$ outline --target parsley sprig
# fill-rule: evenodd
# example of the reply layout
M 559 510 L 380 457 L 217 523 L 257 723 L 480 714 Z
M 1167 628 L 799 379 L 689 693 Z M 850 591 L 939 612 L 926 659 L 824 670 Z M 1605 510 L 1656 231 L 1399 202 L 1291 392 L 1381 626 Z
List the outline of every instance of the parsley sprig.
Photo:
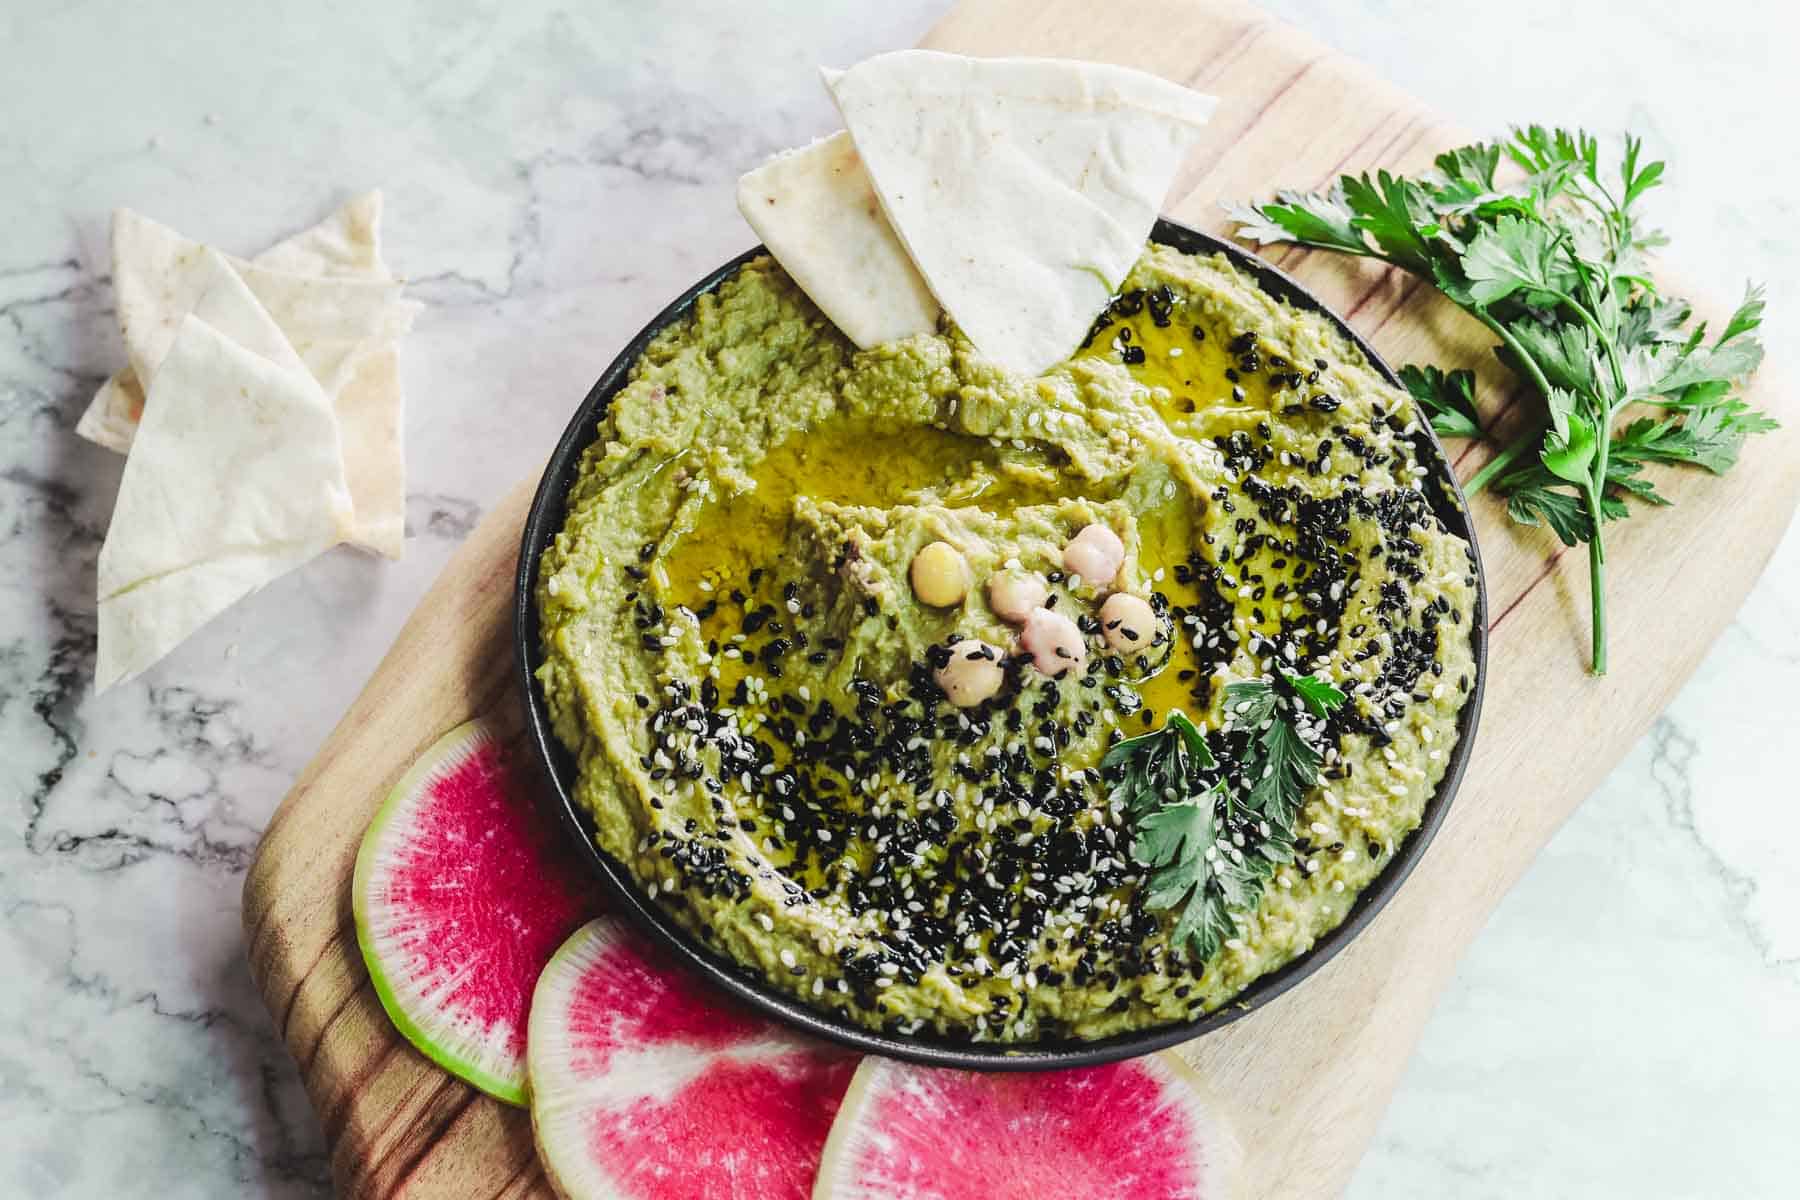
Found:
M 1242 760 L 1222 768 L 1201 730 L 1179 708 L 1168 713 L 1161 729 L 1115 743 L 1100 765 L 1115 780 L 1111 798 L 1124 807 L 1133 824 L 1132 857 L 1149 871 L 1143 901 L 1152 910 L 1179 910 L 1171 939 L 1204 961 L 1234 932 L 1233 912 L 1252 908 L 1277 867 L 1295 860 L 1295 828 L 1306 793 L 1317 783 L 1321 755 L 1314 745 L 1325 717 L 1346 700 L 1343 692 L 1316 677 L 1283 675 L 1284 689 L 1261 679 L 1226 686 L 1226 724 L 1250 735 Z
M 1721 474 L 1732 467 L 1747 436 L 1777 427 L 1736 393 L 1761 360 L 1762 292 L 1753 286 L 1714 340 L 1683 299 L 1661 294 L 1649 271 L 1646 253 L 1666 240 L 1639 222 L 1638 201 L 1663 179 L 1664 163 L 1645 160 L 1641 139 L 1627 136 L 1616 164 L 1603 169 L 1598 140 L 1586 132 L 1532 126 L 1514 129 L 1506 142 L 1469 145 L 1438 156 L 1434 171 L 1416 180 L 1387 173 L 1344 177 L 1325 194 L 1279 191 L 1273 201 L 1233 209 L 1241 235 L 1263 243 L 1288 242 L 1378 259 L 1425 277 L 1496 336 L 1498 358 L 1528 383 L 1542 403 L 1525 428 L 1464 485 L 1471 495 L 1488 485 L 1505 497 L 1513 520 L 1549 528 L 1567 545 L 1588 544 L 1591 585 L 1593 674 L 1606 673 L 1605 524 L 1630 515 L 1627 497 L 1652 505 L 1668 504 L 1644 468 L 1679 463 Z M 1407 367 L 1401 378 L 1438 433 L 1454 437 L 1489 437 L 1476 408 L 1471 372 Z M 1619 425 L 1625 411 L 1639 405 L 1662 410 Z

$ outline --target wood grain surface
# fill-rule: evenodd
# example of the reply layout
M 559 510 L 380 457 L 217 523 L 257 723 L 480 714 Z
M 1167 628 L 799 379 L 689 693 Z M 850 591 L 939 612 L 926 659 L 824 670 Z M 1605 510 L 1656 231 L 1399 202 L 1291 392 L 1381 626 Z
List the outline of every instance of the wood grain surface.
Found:
M 1800 415 L 1766 366 L 1755 399 L 1784 418 L 1788 429 L 1754 442 L 1727 478 L 1671 470 L 1659 486 L 1677 502 L 1609 530 L 1611 676 L 1587 677 L 1587 562 L 1545 533 L 1512 525 L 1491 498 L 1474 505 L 1491 591 L 1490 679 L 1478 745 L 1462 790 L 1437 840 L 1396 899 L 1349 948 L 1295 991 L 1181 1051 L 1210 1081 L 1248 1152 L 1239 1195 L 1249 1200 L 1338 1196 L 1366 1147 L 1429 1012 L 1459 956 L 1537 851 L 1661 711 L 1739 606 L 1791 516 L 1800 483 Z M 533 1157 L 527 1116 L 480 1096 L 427 1063 L 388 1027 L 355 947 L 347 888 L 358 843 L 372 809 L 417 753 L 454 725 L 476 713 L 514 708 L 506 614 L 522 519 L 535 478 L 522 483 L 490 513 L 445 569 L 362 694 L 279 808 L 246 881 L 243 916 L 254 975 L 327 1132 L 339 1191 L 351 1197 L 548 1195 Z M 1135 65 L 1222 97 L 1208 136 L 1179 179 L 1170 215 L 1216 233 L 1225 229 L 1219 202 L 1266 195 L 1276 186 L 1319 187 L 1343 170 L 1420 168 L 1462 136 L 1366 69 L 1252 8 L 1234 3 L 1154 0 L 1117 8 L 1074 0 L 970 0 L 944 19 L 924 44 L 979 55 L 1065 55 Z M 1478 326 L 1411 279 L 1340 257 L 1288 249 L 1269 255 L 1342 313 L 1391 360 L 1475 366 L 1486 407 L 1503 414 L 1516 404 Z M 1451 444 L 1465 478 L 1486 452 Z

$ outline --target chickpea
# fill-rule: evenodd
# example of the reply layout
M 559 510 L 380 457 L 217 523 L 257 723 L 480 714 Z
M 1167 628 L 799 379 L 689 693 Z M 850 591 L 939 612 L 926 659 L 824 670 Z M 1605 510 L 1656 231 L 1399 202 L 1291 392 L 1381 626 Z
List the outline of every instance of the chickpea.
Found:
M 1079 671 L 1085 662 L 1087 653 L 1085 641 L 1075 622 L 1060 613 L 1040 607 L 1027 614 L 1020 640 L 1020 647 L 1031 659 L 1037 670 L 1044 674 L 1057 677 L 1072 668 Z
M 990 606 L 1001 619 L 1013 624 L 1022 624 L 1031 611 L 1042 606 L 1048 597 L 1048 584 L 1040 574 L 1016 569 L 1006 569 L 992 576 L 988 583 L 988 594 Z
M 961 552 L 947 542 L 935 541 L 918 550 L 910 566 L 910 582 L 915 595 L 920 602 L 933 607 L 950 607 L 960 604 L 968 593 L 969 575 L 967 564 Z
M 950 647 L 951 658 L 944 666 L 934 671 L 934 680 L 956 707 L 966 708 L 976 706 L 996 695 L 1004 682 L 1003 653 L 996 647 L 978 640 L 963 640 Z
M 1106 525 L 1093 523 L 1082 528 L 1063 548 L 1064 569 L 1103 592 L 1112 586 L 1124 561 L 1125 553 L 1124 545 L 1118 535 Z
M 1159 621 L 1153 609 L 1144 599 L 1127 592 L 1115 592 L 1104 602 L 1099 615 L 1105 640 L 1110 648 L 1121 654 L 1147 649 L 1152 645 L 1159 628 Z

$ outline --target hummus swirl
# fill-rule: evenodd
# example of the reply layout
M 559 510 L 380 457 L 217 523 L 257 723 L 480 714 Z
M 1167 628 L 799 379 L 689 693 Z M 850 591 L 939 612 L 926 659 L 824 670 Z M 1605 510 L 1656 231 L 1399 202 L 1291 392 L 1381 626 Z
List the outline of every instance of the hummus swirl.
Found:
M 875 1029 L 1004 1042 L 1097 1037 L 1194 1018 L 1300 954 L 1340 921 L 1419 819 L 1444 772 L 1474 675 L 1469 630 L 1476 593 L 1470 550 L 1435 515 L 1413 407 L 1324 319 L 1273 300 L 1226 261 L 1150 246 L 1085 347 L 1040 379 L 1018 379 L 985 362 L 954 329 L 857 352 L 768 258 L 749 263 L 649 346 L 612 403 L 568 497 L 566 523 L 543 558 L 537 585 L 545 663 L 539 671 L 557 734 L 579 761 L 578 801 L 593 815 L 599 844 L 700 939 L 781 989 Z M 1222 729 L 1225 686 L 1280 670 L 1311 672 L 1349 694 L 1326 728 L 1322 770 L 1298 817 L 1298 861 L 1279 868 L 1253 906 L 1231 914 L 1237 932 L 1204 961 L 1170 940 L 1174 915 L 1146 907 L 1124 808 L 1099 769 L 1106 747 L 1181 708 L 1204 728 Z M 1078 665 L 1053 676 L 1011 650 L 997 695 L 956 708 L 934 681 L 959 643 L 1016 648 L 1020 632 L 992 609 L 986 581 L 1005 571 L 1042 578 L 1048 608 L 1074 621 L 1089 647 Z M 936 542 L 960 552 L 974 586 L 947 608 L 919 603 L 907 579 L 915 555 Z M 1116 580 L 1086 581 L 1061 569 L 1070 538 L 1093 524 L 1115 533 L 1126 554 Z M 1140 651 L 1109 643 L 1097 617 L 1109 593 L 1142 599 L 1159 623 Z

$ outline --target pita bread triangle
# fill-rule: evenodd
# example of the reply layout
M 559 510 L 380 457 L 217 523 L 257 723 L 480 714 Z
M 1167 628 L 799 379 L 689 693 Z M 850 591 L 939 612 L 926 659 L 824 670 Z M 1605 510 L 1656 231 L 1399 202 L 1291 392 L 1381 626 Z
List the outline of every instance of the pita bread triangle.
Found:
M 884 216 L 848 132 L 841 132 L 778 156 L 739 178 L 738 209 L 785 271 L 848 338 L 861 349 L 936 329 L 938 305 Z
M 349 534 L 351 509 L 338 430 L 329 402 L 309 373 L 259 355 L 192 313 L 183 319 L 156 375 L 98 563 L 99 620 L 96 689 L 101 690 L 143 670 L 235 601 L 329 548 Z M 259 320 L 255 312 L 231 310 L 254 298 L 227 285 L 204 294 L 197 306 L 241 328 Z
M 883 54 L 825 78 L 890 223 L 939 302 L 982 355 L 1017 373 L 1036 375 L 1072 354 L 1140 254 L 1174 175 L 1215 107 L 1215 100 L 1150 75 L 1116 66 L 1047 59 L 981 59 L 917 50 Z
M 391 558 L 401 557 L 404 539 L 403 395 L 394 343 L 408 331 L 422 306 L 400 299 L 401 288 L 381 258 L 379 244 L 380 192 L 370 192 L 352 199 L 323 221 L 277 244 L 250 262 L 219 254 L 256 296 L 333 403 L 340 424 L 356 512 L 354 542 Z M 119 318 L 132 364 L 103 384 L 76 427 L 79 435 L 123 453 L 129 450 L 146 405 L 144 380 L 152 379 L 180 322 L 216 278 L 204 262 L 210 249 L 128 209 L 114 216 L 113 255 Z
M 387 280 L 393 278 L 381 255 L 379 230 L 382 211 L 382 194 L 377 190 L 353 197 L 323 221 L 275 244 L 252 260 L 257 267 L 296 274 Z
M 119 209 L 113 222 L 114 284 L 121 327 L 133 368 L 140 380 L 152 380 L 177 327 L 215 279 L 205 257 L 215 251 L 137 213 Z M 313 342 L 354 344 L 372 337 L 391 338 L 404 331 L 417 307 L 399 302 L 402 285 L 389 279 L 335 275 L 301 275 L 219 255 L 236 271 L 305 358 Z M 339 350 L 326 364 L 334 367 L 344 356 Z

